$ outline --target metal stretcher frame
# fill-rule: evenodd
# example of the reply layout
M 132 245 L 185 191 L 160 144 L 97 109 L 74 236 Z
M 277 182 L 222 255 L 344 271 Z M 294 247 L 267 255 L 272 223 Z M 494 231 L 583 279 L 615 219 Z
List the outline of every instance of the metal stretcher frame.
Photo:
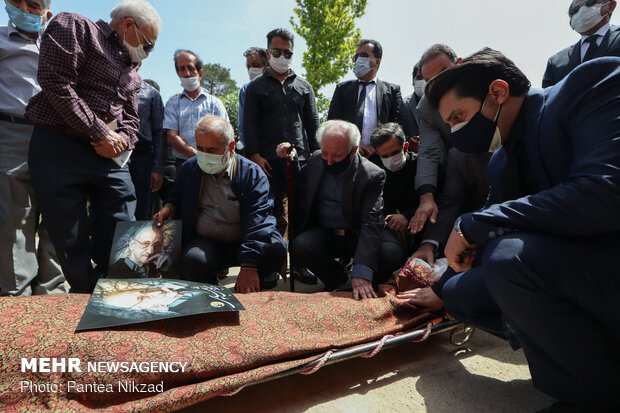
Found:
M 425 328 L 402 332 L 395 335 L 388 335 L 379 340 L 339 350 L 331 350 L 311 361 L 302 365 L 259 380 L 237 389 L 233 392 L 226 394 L 221 394 L 221 396 L 231 396 L 237 393 L 249 385 L 256 385 L 296 374 L 311 374 L 317 371 L 322 367 L 358 357 L 372 357 L 385 348 L 391 348 L 406 342 L 423 342 L 431 335 L 452 331 L 450 342 L 456 346 L 460 346 L 466 343 L 475 331 L 474 327 L 468 326 L 456 320 L 447 320 L 440 318 L 436 318 L 429 322 Z M 459 339 L 457 334 L 464 335 Z

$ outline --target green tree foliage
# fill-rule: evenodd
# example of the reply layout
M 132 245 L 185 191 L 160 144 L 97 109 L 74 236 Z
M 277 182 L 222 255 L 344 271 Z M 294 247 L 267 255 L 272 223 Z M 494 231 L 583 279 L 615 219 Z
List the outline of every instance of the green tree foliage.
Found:
M 308 48 L 303 57 L 303 66 L 306 71 L 306 79 L 312 86 L 316 94 L 319 113 L 325 113 L 329 106 L 329 100 L 320 93 L 320 89 L 324 86 L 339 81 L 352 66 L 352 56 L 355 50 L 355 46 L 361 37 L 361 33 L 355 24 L 355 19 L 360 18 L 365 12 L 367 0 L 296 0 L 297 5 L 293 10 L 299 21 L 297 23 L 292 16 L 290 21 L 296 33 L 305 39 Z
M 239 98 L 238 100 L 239 90 L 234 91 L 223 96 L 219 96 L 219 98 L 225 106 L 230 122 L 235 132 L 235 136 L 239 135 L 237 128 L 238 115 L 239 107 Z
M 212 64 L 208 63 L 203 65 L 203 76 L 201 80 L 201 86 L 210 94 L 216 96 L 224 96 L 239 90 L 236 83 L 230 76 L 230 69 L 224 67 L 216 63 Z

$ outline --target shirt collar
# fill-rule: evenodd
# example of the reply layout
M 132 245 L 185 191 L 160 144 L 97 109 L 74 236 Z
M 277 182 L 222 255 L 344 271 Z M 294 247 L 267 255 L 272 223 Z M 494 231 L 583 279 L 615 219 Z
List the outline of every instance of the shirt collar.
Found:
M 199 96 L 203 95 L 206 97 L 208 96 L 207 92 L 201 87 L 200 88 L 200 92 L 196 98 L 197 100 Z M 180 97 L 185 96 L 189 99 L 192 100 L 190 96 L 188 95 L 186 90 L 183 89 L 180 95 Z
M 12 35 L 16 35 L 26 40 L 33 41 L 35 41 L 29 37 L 25 34 L 19 31 L 14 23 L 9 19 L 8 25 L 9 29 L 8 35 L 9 37 Z M 41 39 L 41 35 L 42 35 L 45 29 L 45 27 L 44 27 L 37 33 L 39 34 L 36 40 L 36 44 L 40 44 Z
M 610 29 L 610 24 L 609 22 L 603 26 L 596 31 L 596 32 L 589 36 L 583 35 L 581 35 L 581 44 L 589 37 L 594 35 L 598 35 L 602 37 L 604 37 Z
M 377 76 L 374 77 L 374 78 L 367 82 L 368 83 L 370 84 L 371 83 L 376 85 L 377 83 Z M 358 78 L 357 80 L 359 85 L 360 84 L 365 81 L 363 81 Z

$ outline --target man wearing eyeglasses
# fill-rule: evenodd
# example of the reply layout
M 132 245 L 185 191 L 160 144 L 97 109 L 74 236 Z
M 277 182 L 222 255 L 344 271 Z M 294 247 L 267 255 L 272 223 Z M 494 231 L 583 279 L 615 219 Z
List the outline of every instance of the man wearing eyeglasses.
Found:
M 616 1 L 608 0 L 572 0 L 568 13 L 570 20 L 570 26 L 582 36 L 577 43 L 562 50 L 549 58 L 542 82 L 543 87 L 551 86 L 557 83 L 576 67 L 585 61 L 604 56 L 620 56 L 620 26 L 610 26 L 611 16 L 616 6 Z
M 287 223 L 285 215 L 285 195 L 286 185 L 285 164 L 276 156 L 276 147 L 281 142 L 289 142 L 296 148 L 300 162 L 304 165 L 312 153 L 320 148 L 315 136 L 319 125 L 319 118 L 312 86 L 305 80 L 295 74 L 291 68 L 294 42 L 293 34 L 282 28 L 273 30 L 267 34 L 267 42 L 268 70 L 263 74 L 248 84 L 244 106 L 243 121 L 243 132 L 246 148 L 246 156 L 260 166 L 268 177 L 275 200 L 274 214 L 277 220 L 277 229 L 282 236 L 286 233 Z M 316 279 L 308 275 L 302 278 L 303 282 L 316 283 Z
M 78 14 L 61 13 L 51 22 L 42 37 L 37 77 L 42 91 L 31 99 L 26 109 L 26 118 L 35 124 L 29 151 L 29 164 L 33 187 L 64 273 L 72 292 L 89 293 L 95 286 L 99 272 L 92 268 L 91 260 L 93 253 L 88 247 L 89 222 L 86 211 L 87 198 L 100 218 L 111 239 L 117 221 L 133 220 L 136 204 L 135 193 L 126 161 L 135 145 L 139 126 L 138 109 L 138 95 L 140 88 L 140 78 L 133 68 L 152 51 L 158 36 L 161 20 L 154 8 L 145 0 L 124 0 L 111 11 L 111 22 L 93 22 Z M 109 255 L 110 243 L 106 243 L 103 253 L 99 250 L 98 255 Z
M 367 158 L 374 156 L 374 162 L 381 166 L 381 162 L 370 142 L 370 137 L 376 126 L 389 122 L 402 123 L 401 116 L 402 98 L 399 86 L 376 78 L 379 69 L 383 52 L 382 46 L 378 41 L 370 39 L 363 39 L 358 42 L 355 54 L 353 57 L 354 65 L 353 71 L 357 79 L 345 81 L 337 85 L 332 98 L 328 114 L 328 120 L 338 119 L 345 120 L 357 125 L 361 135 L 361 140 L 359 150 L 361 155 Z

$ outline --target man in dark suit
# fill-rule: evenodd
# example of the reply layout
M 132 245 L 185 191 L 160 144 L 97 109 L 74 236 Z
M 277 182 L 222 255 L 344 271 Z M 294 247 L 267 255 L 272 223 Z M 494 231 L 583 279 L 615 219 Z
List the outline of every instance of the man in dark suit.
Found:
M 421 237 L 422 242 L 417 251 L 413 253 L 413 257 L 422 259 L 432 265 L 434 264 L 435 256 L 441 254 L 445 246 L 455 221 L 462 213 L 477 210 L 483 207 L 488 195 L 488 182 L 486 169 L 493 152 L 473 153 L 465 153 L 453 147 L 448 150 L 448 157 L 444 187 L 437 200 L 438 212 L 436 223 L 427 223 Z
M 354 299 L 377 297 L 372 285 L 384 282 L 404 262 L 405 256 L 399 252 L 400 246 L 392 240 L 383 242 L 382 188 L 385 181 L 385 171 L 359 155 L 358 150 L 360 135 L 355 125 L 344 120 L 326 121 L 316 134 L 321 148 L 320 153 L 315 153 L 296 177 L 301 180 L 294 186 L 305 188 L 303 202 L 297 217 L 301 219 L 298 235 L 292 242 L 291 248 L 293 264 L 309 268 L 325 285 L 328 290 L 336 289 L 348 280 L 348 259 L 340 259 L 353 257 L 351 280 Z M 277 149 L 278 156 L 285 158 L 290 143 L 281 143 Z
M 401 119 L 404 132 L 410 144 L 409 150 L 418 153 L 419 137 L 419 126 L 420 120 L 416 110 L 416 108 L 423 96 L 426 82 L 423 78 L 417 62 L 412 71 L 412 83 L 414 87 L 414 92 L 403 100 L 402 115 Z
M 542 82 L 542 87 L 549 87 L 560 81 L 571 71 L 581 63 L 601 56 L 620 56 L 620 26 L 610 26 L 610 18 L 616 6 L 616 1 L 608 0 L 572 0 L 569 10 L 570 26 L 582 36 L 577 43 L 562 50 L 549 58 Z
M 487 205 L 483 210 L 462 215 L 455 225 L 446 248 L 446 256 L 451 267 L 431 289 L 441 297 L 448 312 L 456 318 L 501 335 L 515 335 L 522 346 L 529 363 L 534 386 L 559 400 L 550 411 L 620 411 L 620 296 L 620 278 L 617 261 L 620 244 L 620 118 L 620 101 L 617 96 L 620 85 L 620 57 L 604 57 L 582 64 L 552 88 L 529 90 L 529 81 L 513 63 L 498 52 L 486 48 L 429 82 L 425 95 L 450 126 L 461 125 L 450 137 L 454 147 L 484 152 L 492 140 L 494 128 L 499 127 L 502 144 L 489 163 L 488 173 L 491 189 Z M 441 302 L 427 290 L 411 302 L 431 309 L 441 307 Z
M 377 153 L 370 143 L 370 137 L 373 131 L 378 125 L 390 122 L 401 123 L 401 114 L 402 98 L 399 86 L 394 84 L 377 79 L 377 74 L 381 61 L 383 52 L 382 47 L 378 41 L 369 39 L 363 39 L 358 42 L 356 52 L 353 58 L 355 63 L 353 71 L 357 79 L 345 81 L 338 84 L 334 92 L 328 113 L 328 120 L 340 119 L 356 124 L 361 134 L 361 141 L 359 151 L 362 156 L 369 158 Z M 379 162 L 378 157 L 374 157 L 377 162 Z

